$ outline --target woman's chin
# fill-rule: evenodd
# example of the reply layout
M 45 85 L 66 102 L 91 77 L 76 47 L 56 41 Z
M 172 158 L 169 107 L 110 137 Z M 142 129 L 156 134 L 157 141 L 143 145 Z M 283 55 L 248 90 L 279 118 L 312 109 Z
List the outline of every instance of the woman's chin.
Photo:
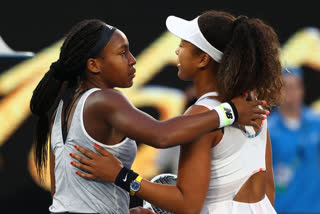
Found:
M 179 70 L 177 74 L 177 75 L 180 80 L 184 80 L 184 78 L 182 72 Z
M 178 73 L 178 77 L 180 80 L 187 81 L 191 81 L 193 80 L 187 77 L 188 76 L 183 75 L 183 73 L 179 71 Z

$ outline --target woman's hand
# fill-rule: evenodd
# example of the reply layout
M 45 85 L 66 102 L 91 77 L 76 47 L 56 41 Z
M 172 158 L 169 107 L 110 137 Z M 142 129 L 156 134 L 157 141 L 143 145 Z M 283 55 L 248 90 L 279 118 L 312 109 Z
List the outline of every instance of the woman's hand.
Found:
M 262 123 L 258 121 L 266 119 L 266 114 L 267 116 L 270 112 L 259 107 L 260 106 L 264 106 L 266 105 L 266 101 L 257 100 L 249 101 L 247 99 L 248 95 L 243 95 L 232 99 L 232 101 L 236 107 L 236 108 L 238 112 L 238 120 L 237 122 L 242 125 L 246 125 L 256 127 L 254 128 L 260 129 Z
M 80 171 L 78 171 L 75 173 L 84 178 L 101 180 L 105 181 L 114 182 L 118 174 L 123 166 L 121 162 L 111 153 L 94 143 L 94 147 L 100 154 L 95 153 L 85 149 L 83 147 L 76 145 L 75 148 L 86 157 L 84 157 L 75 153 L 70 153 L 70 156 L 80 162 L 72 161 L 71 164 L 79 169 L 86 171 L 87 173 Z

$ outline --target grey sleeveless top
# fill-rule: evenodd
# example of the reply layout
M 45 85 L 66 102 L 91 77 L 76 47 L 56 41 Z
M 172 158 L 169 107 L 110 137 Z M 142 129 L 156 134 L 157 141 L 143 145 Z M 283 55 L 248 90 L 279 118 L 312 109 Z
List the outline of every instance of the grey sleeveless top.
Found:
M 129 194 L 111 182 L 107 182 L 85 179 L 75 174 L 78 169 L 72 166 L 69 162 L 76 161 L 69 156 L 70 153 L 79 153 L 74 147 L 74 145 L 79 145 L 91 151 L 96 152 L 94 148 L 94 143 L 98 144 L 116 156 L 126 167 L 130 168 L 135 158 L 137 150 L 137 146 L 135 141 L 128 138 L 117 144 L 108 146 L 101 143 L 92 138 L 86 131 L 83 119 L 83 111 L 85 102 L 89 95 L 100 89 L 94 88 L 84 93 L 80 99 L 76 107 L 65 143 L 63 142 L 61 117 L 63 102 L 61 99 L 57 110 L 51 134 L 51 147 L 55 157 L 55 169 L 54 167 L 56 191 L 54 195 L 52 204 L 49 208 L 50 212 L 57 212 L 102 213 L 129 214 Z

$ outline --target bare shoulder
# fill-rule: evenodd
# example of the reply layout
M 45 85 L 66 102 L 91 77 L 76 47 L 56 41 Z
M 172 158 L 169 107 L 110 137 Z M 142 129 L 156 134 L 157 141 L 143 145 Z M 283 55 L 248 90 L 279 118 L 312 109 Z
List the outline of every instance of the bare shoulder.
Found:
M 126 97 L 122 92 L 116 89 L 100 89 L 102 90 L 98 90 L 92 93 L 91 97 L 97 99 L 99 101 L 109 101 L 113 99 L 122 99 Z
M 99 90 L 92 93 L 88 99 L 89 102 L 97 107 L 101 107 L 106 108 L 115 106 L 120 105 L 124 103 L 130 103 L 129 99 L 127 98 L 125 94 L 124 95 L 121 91 L 114 89 L 101 89 L 103 90 Z
M 221 129 L 217 129 L 204 135 L 198 139 L 198 142 L 203 142 L 203 141 L 207 142 L 211 142 L 212 147 L 218 144 L 222 138 L 222 131 Z M 190 115 L 197 114 L 205 112 L 210 111 L 209 109 L 201 105 L 192 105 L 185 111 L 184 115 Z M 195 144 L 194 142 L 193 144 Z

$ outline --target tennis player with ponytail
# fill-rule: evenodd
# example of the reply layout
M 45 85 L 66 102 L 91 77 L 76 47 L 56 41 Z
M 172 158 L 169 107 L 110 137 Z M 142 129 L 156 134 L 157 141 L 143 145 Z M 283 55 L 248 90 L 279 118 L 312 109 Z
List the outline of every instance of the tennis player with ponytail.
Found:
M 77 152 L 75 145 L 94 151 L 94 143 L 114 154 L 128 170 L 135 158 L 137 148 L 134 139 L 158 148 L 165 148 L 185 143 L 219 127 L 223 127 L 231 124 L 238 119 L 242 124 L 260 126 L 257 120 L 264 118 L 266 111 L 259 108 L 263 101 L 246 101 L 246 97 L 239 94 L 238 98 L 232 99 L 233 102 L 225 102 L 211 111 L 206 112 L 196 115 L 179 116 L 165 121 L 158 121 L 133 106 L 125 95 L 114 87 L 126 88 L 132 86 L 135 75 L 135 70 L 134 66 L 136 62 L 129 49 L 129 43 L 124 33 L 112 26 L 106 24 L 99 20 L 84 20 L 73 27 L 66 37 L 61 48 L 59 59 L 51 65 L 50 69 L 45 75 L 34 90 L 30 105 L 32 113 L 38 117 L 36 129 L 35 144 L 36 165 L 40 176 L 49 156 L 47 152 L 47 140 L 50 135 L 50 157 L 52 204 L 49 209 L 51 213 L 129 213 L 129 193 L 110 182 L 103 182 L 84 179 L 75 174 L 76 170 L 70 163 L 74 159 L 70 156 Z M 147 210 L 139 209 L 146 213 L 152 212 Z
M 78 175 L 84 178 L 111 181 L 131 194 L 140 197 L 158 207 L 175 213 L 228 214 L 268 214 L 276 213 L 273 207 L 274 197 L 274 185 L 272 168 L 271 145 L 267 124 L 267 120 L 264 120 L 261 129 L 239 123 L 214 130 L 196 139 L 188 139 L 188 143 L 181 145 L 179 165 L 176 185 L 164 185 L 147 181 L 136 173 L 125 166 L 119 160 L 96 144 L 95 148 L 100 154 L 89 151 L 80 146 L 76 148 L 84 155 L 72 154 L 76 160 L 73 165 L 81 170 L 77 171 Z M 198 99 L 184 114 L 188 116 L 211 111 L 224 102 L 244 93 L 248 92 L 259 99 L 266 100 L 269 107 L 279 103 L 282 88 L 281 67 L 279 56 L 280 45 L 276 34 L 272 28 L 259 19 L 243 16 L 235 17 L 229 13 L 221 11 L 208 11 L 190 21 L 173 16 L 168 17 L 166 23 L 169 31 L 181 38 L 181 42 L 176 52 L 178 59 L 178 75 L 181 80 L 193 80 Z

